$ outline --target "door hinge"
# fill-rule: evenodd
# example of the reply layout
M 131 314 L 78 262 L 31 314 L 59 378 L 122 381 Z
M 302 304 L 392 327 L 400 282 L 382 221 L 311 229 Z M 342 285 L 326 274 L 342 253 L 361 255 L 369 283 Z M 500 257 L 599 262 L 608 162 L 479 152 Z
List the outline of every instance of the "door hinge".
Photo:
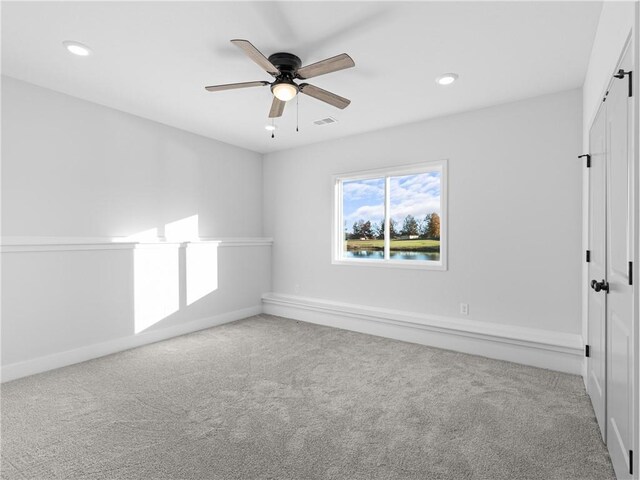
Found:
M 633 95 L 632 82 L 632 71 L 627 71 L 626 73 L 623 69 L 619 69 L 617 73 L 617 74 L 614 75 L 615 78 L 622 79 L 624 78 L 624 76 L 628 75 L 628 97 L 632 97 Z
M 591 155 L 589 154 L 583 154 L 585 155 L 581 155 L 577 157 L 580 158 L 586 157 L 586 167 L 589 168 L 591 167 Z
M 629 474 L 632 475 L 633 475 L 633 450 L 629 450 Z
M 590 261 L 590 250 L 586 250 L 586 262 L 589 263 Z
M 590 357 L 590 347 L 589 345 L 585 345 L 585 357 Z
M 629 285 L 633 285 L 633 262 L 629 261 L 631 262 L 628 262 L 628 283 Z

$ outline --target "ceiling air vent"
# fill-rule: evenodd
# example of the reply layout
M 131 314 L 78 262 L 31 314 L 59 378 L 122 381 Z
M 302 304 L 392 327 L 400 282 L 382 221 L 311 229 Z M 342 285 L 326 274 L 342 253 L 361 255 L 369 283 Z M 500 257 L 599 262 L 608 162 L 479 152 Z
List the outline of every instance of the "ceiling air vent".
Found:
M 338 121 L 333 117 L 327 117 L 313 122 L 316 125 L 325 125 L 335 123 Z

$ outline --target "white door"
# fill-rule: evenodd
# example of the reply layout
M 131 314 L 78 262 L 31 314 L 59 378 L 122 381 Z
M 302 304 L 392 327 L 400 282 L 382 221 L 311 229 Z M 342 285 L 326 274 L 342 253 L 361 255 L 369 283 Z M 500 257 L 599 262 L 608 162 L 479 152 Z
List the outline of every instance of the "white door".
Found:
M 607 163 L 606 154 L 606 108 L 603 104 L 590 131 L 590 161 L 591 167 L 589 171 L 589 263 L 588 267 L 589 275 L 589 281 L 592 285 L 588 295 L 588 342 L 589 348 L 587 389 L 590 396 L 603 439 L 606 443 L 606 310 L 607 296 L 605 290 L 596 291 L 594 282 L 601 282 L 606 276 L 606 263 L 607 259 L 606 248 L 606 184 Z
M 630 262 L 633 257 L 632 227 L 631 220 L 633 211 L 631 182 L 632 176 L 631 144 L 632 100 L 629 96 L 629 75 L 613 81 L 606 99 L 607 150 L 607 239 L 606 278 L 609 284 L 606 315 L 607 321 L 607 397 L 606 402 L 607 420 L 607 444 L 618 479 L 632 478 L 630 472 L 633 429 L 633 394 L 632 390 L 633 360 L 633 288 L 631 280 Z M 620 66 L 625 72 L 631 70 L 631 48 L 629 48 Z

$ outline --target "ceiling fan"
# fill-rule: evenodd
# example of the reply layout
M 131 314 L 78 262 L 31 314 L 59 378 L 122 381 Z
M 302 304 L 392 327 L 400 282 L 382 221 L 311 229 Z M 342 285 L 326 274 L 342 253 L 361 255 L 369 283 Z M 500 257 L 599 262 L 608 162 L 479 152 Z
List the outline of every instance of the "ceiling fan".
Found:
M 354 67 L 355 63 L 350 56 L 344 53 L 303 67 L 300 58 L 293 54 L 282 52 L 271 55 L 267 58 L 253 45 L 249 41 L 241 39 L 235 39 L 230 42 L 243 50 L 248 57 L 276 79 L 272 82 L 264 81 L 245 82 L 210 86 L 204 88 L 211 92 L 269 85 L 274 96 L 268 118 L 274 118 L 282 116 L 286 102 L 294 98 L 298 93 L 302 93 L 341 109 L 345 108 L 351 103 L 348 99 L 307 83 L 296 84 L 293 80 L 298 79 L 304 80 L 332 72 Z

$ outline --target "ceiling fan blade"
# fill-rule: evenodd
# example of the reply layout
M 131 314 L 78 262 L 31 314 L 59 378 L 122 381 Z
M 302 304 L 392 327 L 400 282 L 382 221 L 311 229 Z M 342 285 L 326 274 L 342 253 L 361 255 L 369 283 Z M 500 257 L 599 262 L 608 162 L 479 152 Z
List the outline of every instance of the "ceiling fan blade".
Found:
M 279 69 L 272 64 L 258 49 L 247 40 L 239 39 L 234 39 L 230 42 L 243 50 L 248 57 L 250 58 L 264 70 L 271 75 L 274 76 L 281 75 Z
M 307 79 L 340 70 L 350 68 L 355 66 L 353 59 L 348 54 L 344 53 L 306 66 L 304 66 L 297 70 L 296 76 L 301 79 Z
M 227 84 L 218 85 L 205 87 L 206 90 L 211 92 L 228 90 L 244 88 L 252 87 L 269 85 L 269 82 L 265 81 L 254 81 L 252 82 L 246 82 Z
M 274 95 L 272 105 L 269 114 L 269 118 L 272 118 L 281 117 L 283 113 L 286 102 L 280 100 L 276 97 Z
M 338 108 L 343 109 L 347 107 L 352 101 L 315 86 L 305 83 L 301 83 L 299 87 L 300 92 L 322 101 Z

